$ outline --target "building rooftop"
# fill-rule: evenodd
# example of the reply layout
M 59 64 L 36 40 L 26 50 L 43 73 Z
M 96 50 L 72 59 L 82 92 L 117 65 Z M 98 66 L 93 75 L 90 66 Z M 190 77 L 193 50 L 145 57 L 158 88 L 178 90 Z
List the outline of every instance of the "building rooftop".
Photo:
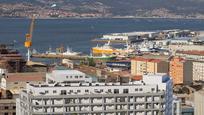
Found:
M 32 72 L 28 73 L 8 73 L 6 78 L 5 76 L 6 81 L 10 82 L 25 81 L 43 81 L 45 77 L 45 73 L 41 72 Z
M 78 74 L 84 74 L 84 73 L 77 70 L 54 70 L 53 69 L 52 74 L 58 74 L 56 75 L 63 74 L 67 74 L 72 75 L 75 74 L 73 75 Z
M 151 59 L 140 57 L 136 57 L 131 60 L 141 61 L 144 61 L 158 63 L 162 61 L 158 59 Z

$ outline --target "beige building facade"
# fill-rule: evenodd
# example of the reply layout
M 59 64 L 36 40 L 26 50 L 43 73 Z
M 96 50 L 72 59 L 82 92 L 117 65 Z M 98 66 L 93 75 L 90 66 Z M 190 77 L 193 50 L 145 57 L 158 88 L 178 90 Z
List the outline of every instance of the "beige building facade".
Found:
M 156 74 L 154 73 L 168 73 L 169 67 L 169 65 L 167 61 L 165 61 L 157 59 L 153 59 L 139 58 L 134 58 L 136 59 L 132 59 L 131 62 L 131 74 L 134 75 L 138 76 L 150 73 Z

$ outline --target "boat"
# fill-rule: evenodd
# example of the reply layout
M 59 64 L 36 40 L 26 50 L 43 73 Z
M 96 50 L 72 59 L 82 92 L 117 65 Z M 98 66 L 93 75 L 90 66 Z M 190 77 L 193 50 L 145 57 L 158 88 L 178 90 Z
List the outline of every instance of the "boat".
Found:
M 64 55 L 68 55 L 69 57 L 69 55 L 73 56 L 81 54 L 81 52 L 76 52 L 72 51 L 68 46 L 66 51 L 61 54 Z
M 76 52 L 72 51 L 68 46 L 67 49 L 65 52 L 52 52 L 51 48 L 49 48 L 49 51 L 46 51 L 46 54 L 57 55 L 71 56 L 73 56 L 81 54 L 81 52 Z
M 101 56 L 92 56 L 92 55 L 87 58 L 89 59 L 100 60 L 107 61 L 116 59 L 117 56 L 113 55 L 108 55 L 108 56 L 104 54 Z
M 121 52 L 121 50 L 120 49 L 116 49 L 110 46 L 110 41 L 107 43 L 106 43 L 102 46 L 101 47 L 97 45 L 97 46 L 92 48 L 92 53 L 95 54 L 115 54 Z

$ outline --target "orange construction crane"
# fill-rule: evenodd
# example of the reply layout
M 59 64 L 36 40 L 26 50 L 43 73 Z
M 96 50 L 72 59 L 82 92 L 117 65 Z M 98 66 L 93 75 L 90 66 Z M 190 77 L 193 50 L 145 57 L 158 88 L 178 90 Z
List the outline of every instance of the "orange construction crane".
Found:
M 32 37 L 34 26 L 35 18 L 33 15 L 32 20 L 30 26 L 29 33 L 26 34 L 26 41 L 24 42 L 24 46 L 28 49 L 27 54 L 28 58 L 27 56 L 27 61 L 30 61 L 30 48 L 32 45 Z

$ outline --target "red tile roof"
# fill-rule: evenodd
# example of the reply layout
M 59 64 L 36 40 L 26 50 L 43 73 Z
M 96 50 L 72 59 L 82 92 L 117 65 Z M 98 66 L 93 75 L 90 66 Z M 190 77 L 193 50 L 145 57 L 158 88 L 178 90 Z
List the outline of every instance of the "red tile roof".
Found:
M 6 81 L 10 82 L 23 81 L 43 81 L 45 77 L 46 74 L 45 73 L 37 72 L 33 72 L 29 73 L 8 73 L 6 79 L 5 77 Z
M 192 51 L 177 51 L 177 53 L 187 54 L 192 55 L 197 55 L 204 56 L 204 51 L 190 50 Z
M 150 59 L 138 57 L 136 57 L 131 60 L 141 61 L 152 62 L 158 63 L 162 61 L 158 59 Z

